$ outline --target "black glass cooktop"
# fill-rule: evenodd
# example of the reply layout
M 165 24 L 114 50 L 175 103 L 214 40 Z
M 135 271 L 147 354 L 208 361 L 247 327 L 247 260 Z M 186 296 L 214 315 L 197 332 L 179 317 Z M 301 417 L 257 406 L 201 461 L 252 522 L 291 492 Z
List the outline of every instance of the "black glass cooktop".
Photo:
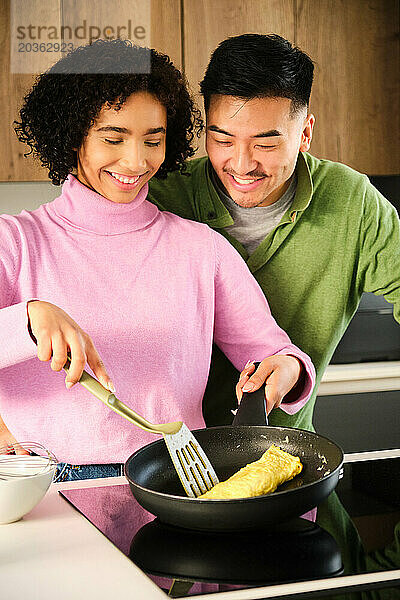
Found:
M 161 588 L 172 597 L 180 597 L 292 582 L 338 578 L 345 574 L 372 573 L 400 569 L 400 458 L 358 462 L 344 465 L 344 475 L 337 488 L 338 496 L 334 493 L 319 507 L 317 524 L 299 518 L 278 526 L 249 532 L 219 533 L 192 531 L 165 525 L 140 506 L 132 495 L 129 486 L 125 484 L 61 491 L 61 495 L 77 509 Z M 373 600 L 395 600 L 400 597 L 400 589 L 385 587 L 379 591 L 374 583 Z M 362 600 L 370 598 L 363 593 Z

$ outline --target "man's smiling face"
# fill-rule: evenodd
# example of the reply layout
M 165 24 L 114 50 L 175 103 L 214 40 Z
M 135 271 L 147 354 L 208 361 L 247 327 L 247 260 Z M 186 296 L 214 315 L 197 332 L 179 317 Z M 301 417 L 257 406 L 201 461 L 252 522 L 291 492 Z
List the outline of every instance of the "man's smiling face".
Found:
M 314 119 L 313 115 L 307 115 L 306 107 L 292 114 L 291 110 L 292 102 L 289 98 L 257 98 L 249 100 L 223 95 L 212 95 L 207 115 L 206 148 L 213 167 L 220 181 L 228 194 L 236 204 L 244 207 L 267 206 L 278 200 L 287 188 L 289 180 L 294 171 L 299 151 L 308 151 L 311 142 Z

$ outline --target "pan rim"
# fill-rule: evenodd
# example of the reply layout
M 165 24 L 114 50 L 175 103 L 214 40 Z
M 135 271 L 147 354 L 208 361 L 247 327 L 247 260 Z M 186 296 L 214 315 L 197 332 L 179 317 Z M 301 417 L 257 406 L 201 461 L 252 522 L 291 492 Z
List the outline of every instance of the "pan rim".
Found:
M 124 474 L 129 483 L 139 489 L 158 497 L 183 502 L 198 502 L 202 503 L 207 502 L 208 506 L 214 503 L 235 503 L 240 504 L 244 502 L 256 502 L 264 499 L 267 497 L 278 497 L 284 494 L 293 494 L 310 487 L 314 485 L 318 482 L 327 481 L 340 471 L 344 461 L 344 453 L 342 448 L 329 438 L 311 431 L 298 428 L 266 425 L 224 425 L 191 430 L 194 434 L 200 431 L 217 429 L 248 428 L 256 429 L 269 427 L 276 430 L 293 431 L 305 433 L 317 438 L 325 440 L 334 446 L 340 453 L 341 459 L 338 465 L 325 476 L 313 482 L 307 483 L 300 487 L 287 490 L 277 491 L 259 496 L 229 499 L 200 499 L 161 492 L 144 487 L 131 479 L 127 472 L 127 464 L 136 456 L 149 447 L 161 442 L 162 440 L 156 440 L 138 449 L 125 461 L 124 468 Z

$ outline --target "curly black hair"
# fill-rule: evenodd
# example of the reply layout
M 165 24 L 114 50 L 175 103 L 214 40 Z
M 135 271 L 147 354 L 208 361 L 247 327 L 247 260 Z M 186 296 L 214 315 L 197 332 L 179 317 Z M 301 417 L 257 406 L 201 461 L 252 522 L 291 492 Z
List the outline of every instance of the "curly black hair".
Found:
M 183 76 L 174 66 L 168 56 L 151 49 L 139 47 L 126 40 L 110 40 L 98 40 L 90 45 L 79 47 L 65 56 L 46 72 L 38 76 L 31 90 L 25 97 L 20 113 L 20 121 L 14 121 L 14 128 L 19 140 L 29 145 L 30 149 L 25 155 L 33 154 L 49 172 L 49 177 L 54 185 L 61 185 L 77 165 L 77 153 L 75 149 L 80 147 L 103 106 L 119 109 L 130 95 L 136 92 L 145 91 L 153 94 L 167 110 L 166 158 L 155 176 L 164 179 L 169 171 L 179 170 L 184 173 L 186 159 L 194 155 L 193 140 L 200 135 L 204 127 L 200 112 L 195 105 Z M 148 57 L 150 52 L 149 72 L 143 72 L 143 65 Z

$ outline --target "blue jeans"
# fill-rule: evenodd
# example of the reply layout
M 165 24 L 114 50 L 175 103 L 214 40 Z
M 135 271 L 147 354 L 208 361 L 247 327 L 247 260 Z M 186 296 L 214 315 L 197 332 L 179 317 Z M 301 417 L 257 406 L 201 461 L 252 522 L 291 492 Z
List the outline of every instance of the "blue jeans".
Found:
M 106 464 L 74 465 L 66 463 L 58 463 L 54 478 L 54 482 L 59 482 L 89 479 L 108 477 L 116 477 L 124 475 L 124 466 L 122 463 Z

